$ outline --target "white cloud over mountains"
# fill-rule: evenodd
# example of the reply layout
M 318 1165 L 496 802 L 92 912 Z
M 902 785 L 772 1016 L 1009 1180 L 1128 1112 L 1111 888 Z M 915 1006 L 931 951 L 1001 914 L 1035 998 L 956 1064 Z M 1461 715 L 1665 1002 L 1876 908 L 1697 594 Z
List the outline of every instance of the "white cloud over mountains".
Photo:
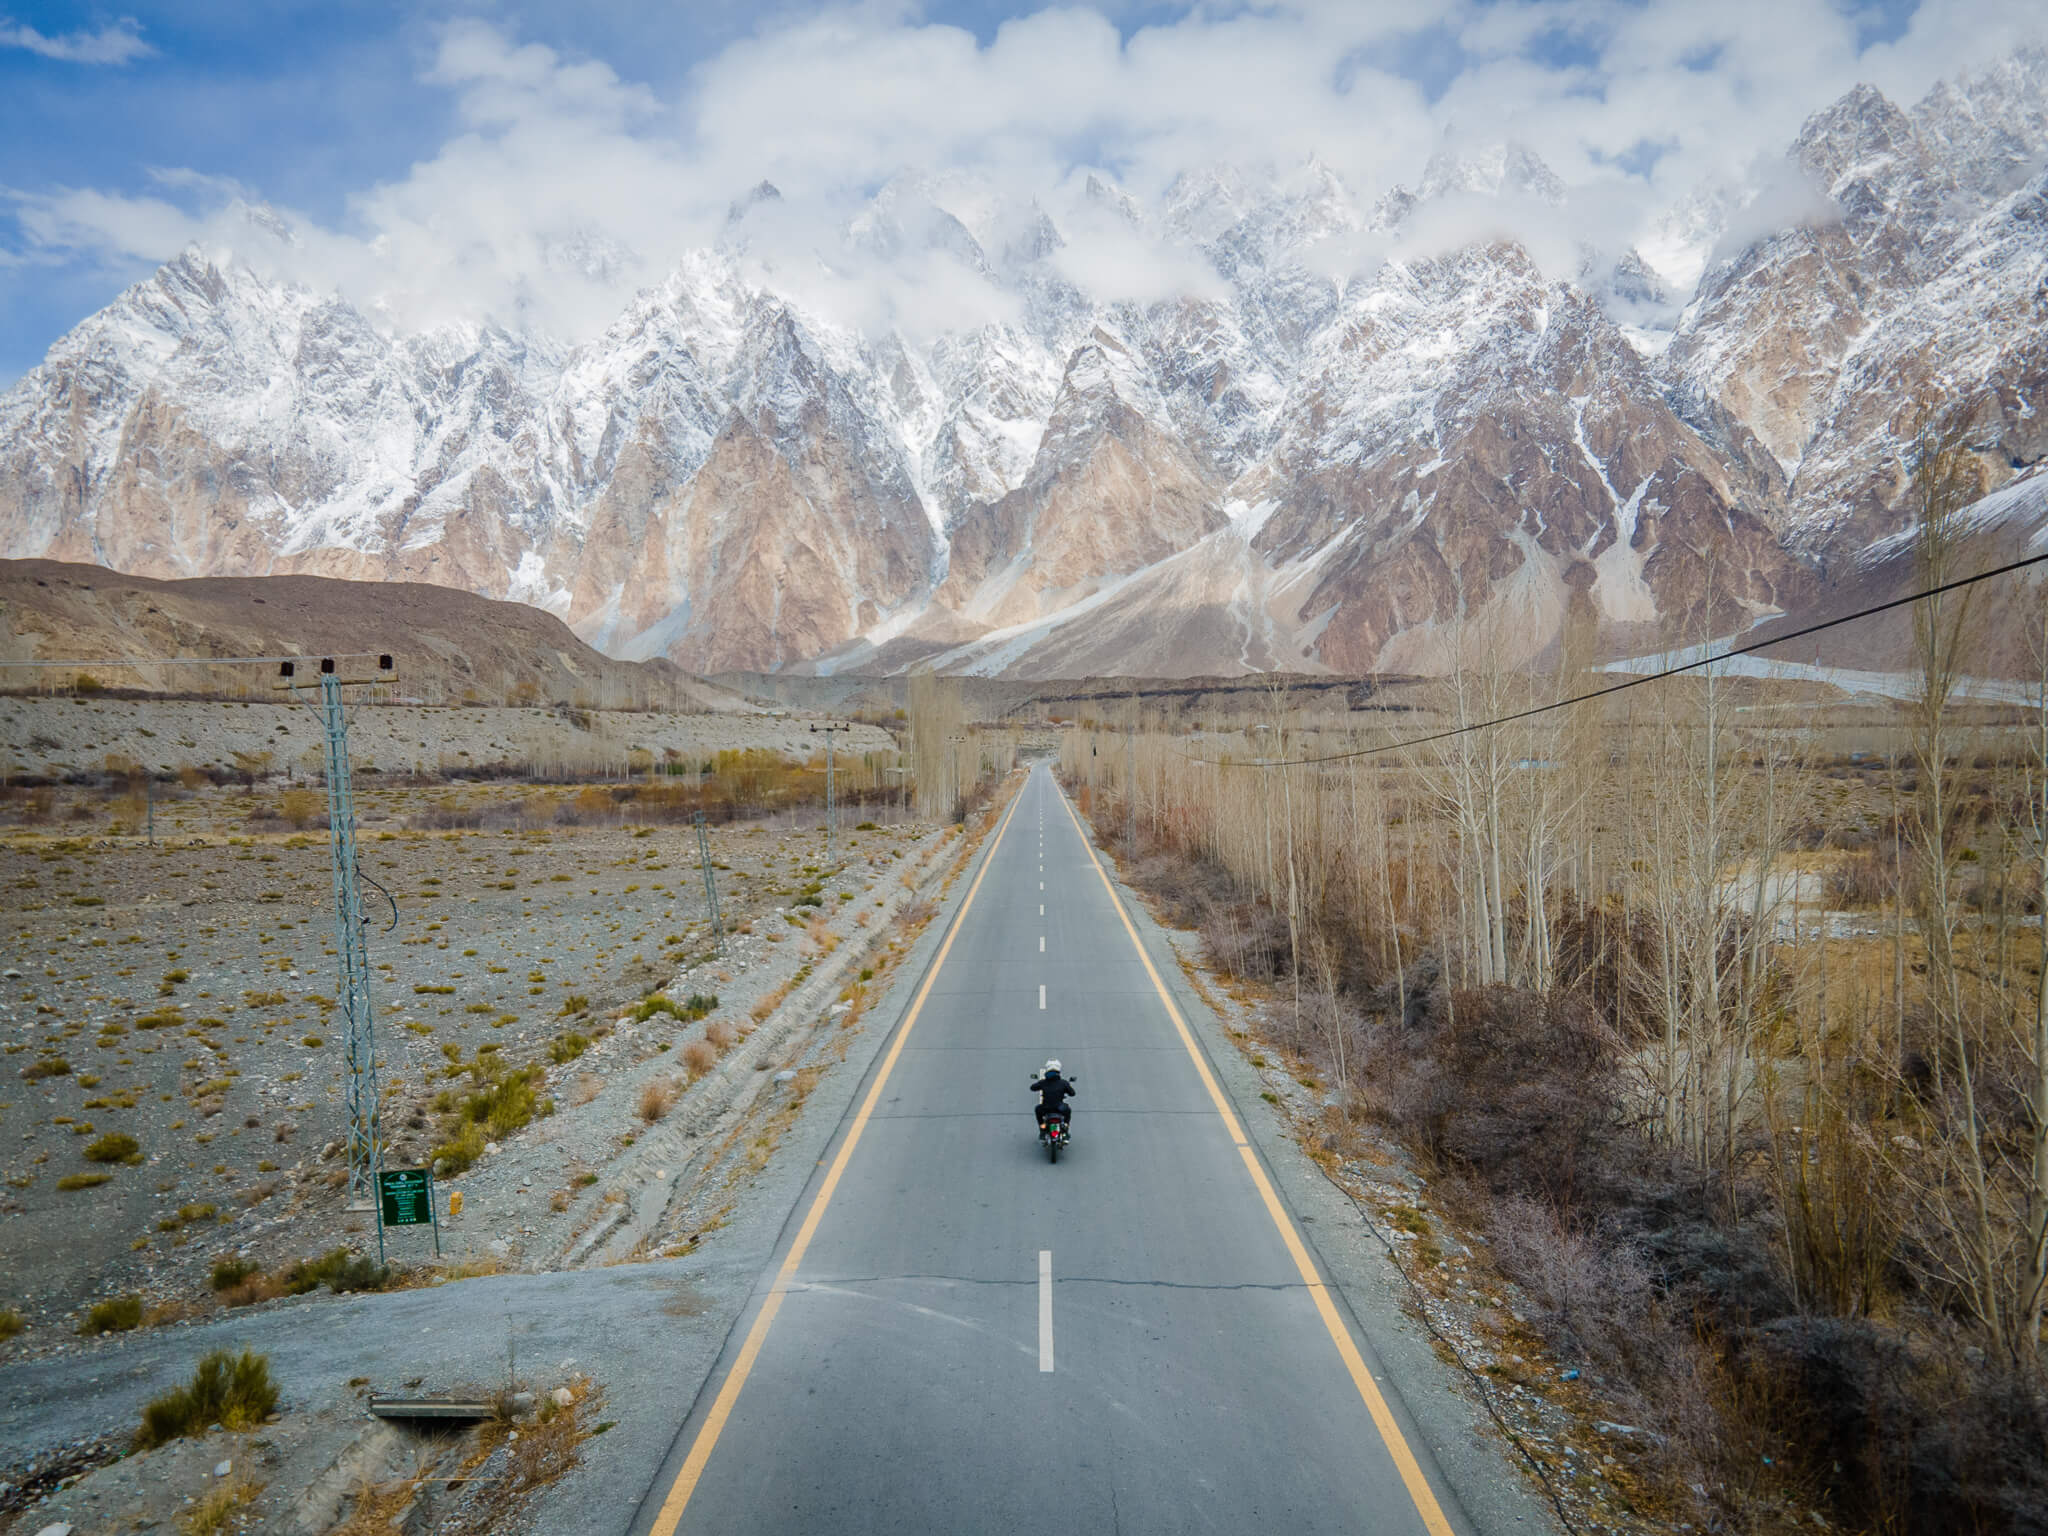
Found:
M 1515 141 L 1531 147 L 1573 190 L 1565 212 L 1512 200 L 1465 220 L 1505 223 L 1563 258 L 1574 237 L 1625 245 L 1692 188 L 1779 154 L 1805 117 L 1863 79 L 1908 102 L 1936 80 L 2008 53 L 2036 23 L 2014 0 L 1924 0 L 1900 37 L 1859 50 L 1857 21 L 1830 0 L 1577 0 L 1440 6 L 1422 29 L 1413 5 L 1371 0 L 1298 0 L 1239 9 L 1200 6 L 1182 19 L 1129 34 L 1089 8 L 1050 8 L 1003 24 L 988 42 L 895 5 L 858 5 L 777 22 L 705 59 L 671 92 L 623 79 L 611 65 L 520 40 L 509 28 L 472 18 L 445 27 L 423 78 L 454 96 L 458 130 L 402 176 L 355 192 L 339 228 L 281 209 L 290 241 L 253 233 L 245 191 L 207 168 L 161 172 L 151 196 L 68 189 L 9 193 L 24 241 L 7 259 L 134 268 L 199 241 L 346 293 L 403 329 L 459 318 L 537 324 L 568 341 L 591 335 L 688 248 L 720 238 L 736 198 L 766 179 L 784 196 L 749 215 L 742 234 L 779 283 L 853 323 L 942 328 L 998 310 L 996 289 L 922 240 L 893 253 L 847 243 L 846 226 L 892 177 L 919 175 L 970 225 L 1017 224 L 1036 202 L 1055 217 L 1070 242 L 1060 258 L 1098 294 L 1154 297 L 1211 280 L 1183 254 L 1166 252 L 1086 193 L 1091 169 L 1155 209 L 1177 173 L 1221 162 L 1291 166 L 1318 154 L 1365 205 L 1397 181 L 1415 185 L 1434 150 Z M 47 50 L 148 46 L 119 24 L 87 39 L 0 28 L 0 41 Z M 1395 71 L 1418 52 L 1418 37 L 1459 67 L 1418 81 Z M 1333 261 L 1368 259 L 1364 245 L 1332 248 Z

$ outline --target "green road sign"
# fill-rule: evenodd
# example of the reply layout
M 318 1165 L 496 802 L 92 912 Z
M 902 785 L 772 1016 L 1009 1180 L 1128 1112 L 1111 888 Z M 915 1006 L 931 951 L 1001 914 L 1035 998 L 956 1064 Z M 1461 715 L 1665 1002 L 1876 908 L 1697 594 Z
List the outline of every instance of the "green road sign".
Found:
M 425 1167 L 382 1171 L 378 1177 L 383 1225 L 388 1226 L 433 1224 L 435 1220 L 432 1199 L 431 1171 Z

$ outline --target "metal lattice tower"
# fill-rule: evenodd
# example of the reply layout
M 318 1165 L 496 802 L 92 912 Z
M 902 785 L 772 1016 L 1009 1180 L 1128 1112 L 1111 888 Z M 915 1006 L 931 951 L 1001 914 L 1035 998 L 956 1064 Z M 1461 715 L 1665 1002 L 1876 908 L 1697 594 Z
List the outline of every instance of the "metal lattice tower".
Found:
M 836 813 L 834 789 L 834 763 L 833 746 L 834 734 L 848 732 L 852 729 L 851 724 L 819 726 L 814 724 L 808 729 L 815 734 L 826 734 L 827 776 L 825 818 L 826 842 L 826 863 L 831 863 L 834 856 Z
M 711 924 L 717 951 L 722 955 L 724 951 L 724 939 L 721 914 L 718 902 L 705 814 L 699 810 L 694 818 L 704 881 L 707 913 Z
M 325 759 L 333 870 L 339 1001 L 346 1031 L 346 1086 L 349 1121 L 347 1144 L 350 1200 L 376 1202 L 381 1149 L 379 1085 L 364 922 L 358 877 L 351 775 L 341 678 L 325 671 L 319 678 L 326 731 Z

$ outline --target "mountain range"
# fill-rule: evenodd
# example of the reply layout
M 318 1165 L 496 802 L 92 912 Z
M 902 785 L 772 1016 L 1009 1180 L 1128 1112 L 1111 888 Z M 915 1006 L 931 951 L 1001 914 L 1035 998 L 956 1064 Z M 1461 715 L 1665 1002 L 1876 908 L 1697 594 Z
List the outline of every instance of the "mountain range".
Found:
M 1906 454 L 1925 402 L 1972 402 L 1971 449 L 1987 495 L 2037 471 L 2048 444 L 2048 54 L 2027 50 L 1903 107 L 1862 86 L 1809 120 L 1782 160 L 1745 184 L 1703 186 L 1627 250 L 1580 241 L 1572 191 L 1523 147 L 1437 154 L 1414 183 L 1364 197 L 1323 164 L 1191 170 L 1151 203 L 1095 176 L 1067 226 L 956 177 L 899 176 L 840 229 L 824 263 L 919 263 L 997 297 L 989 318 L 924 334 L 836 317 L 764 254 L 781 195 L 766 182 L 735 201 L 726 228 L 583 344 L 489 323 L 398 333 L 343 296 L 283 278 L 247 253 L 295 238 L 268 210 L 251 207 L 238 249 L 191 247 L 68 334 L 0 400 L 0 556 L 89 562 L 149 577 L 308 574 L 438 584 L 542 607 L 606 654 L 714 671 L 941 669 L 1023 677 L 1445 669 L 1476 648 L 1517 660 L 1549 651 L 1574 624 L 1608 655 L 1727 632 L 1821 599 L 1908 526 Z M 1194 274 L 1171 295 L 1142 302 L 1092 296 L 1065 255 L 1082 222 Z M 603 264 L 604 240 L 592 235 L 561 259 Z

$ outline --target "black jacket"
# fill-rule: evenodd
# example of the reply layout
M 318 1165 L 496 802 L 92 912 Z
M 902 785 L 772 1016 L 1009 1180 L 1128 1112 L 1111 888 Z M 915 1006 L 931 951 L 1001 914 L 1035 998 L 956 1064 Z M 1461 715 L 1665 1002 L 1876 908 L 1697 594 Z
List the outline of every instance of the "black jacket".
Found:
M 1031 1082 L 1030 1090 L 1040 1095 L 1039 1112 L 1062 1110 L 1066 1097 L 1076 1096 L 1078 1091 L 1071 1082 L 1059 1075 L 1048 1075 Z

